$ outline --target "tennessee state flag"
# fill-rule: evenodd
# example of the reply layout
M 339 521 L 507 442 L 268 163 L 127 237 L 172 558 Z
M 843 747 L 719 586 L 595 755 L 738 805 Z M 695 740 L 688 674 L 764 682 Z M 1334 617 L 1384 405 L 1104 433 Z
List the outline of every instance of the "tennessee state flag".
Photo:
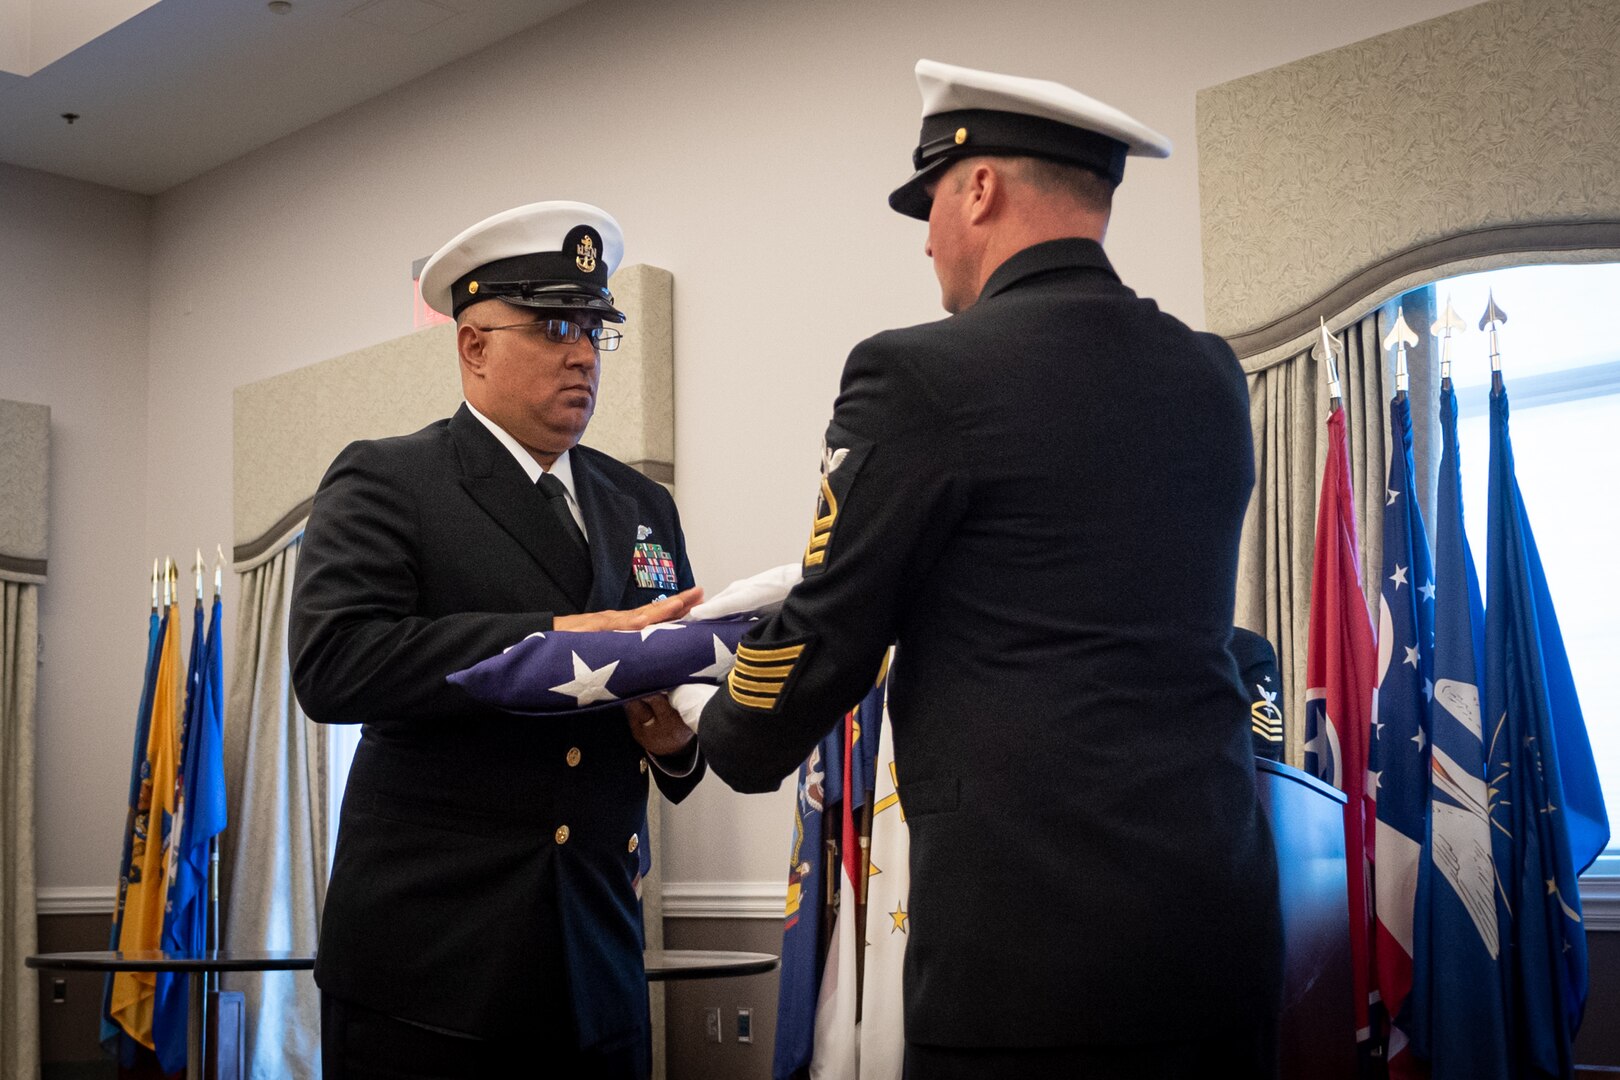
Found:
M 1369 1001 L 1374 989 L 1368 867 L 1372 854 L 1375 806 L 1367 790 L 1368 735 L 1377 680 L 1374 635 L 1361 583 L 1356 526 L 1343 409 L 1335 409 L 1328 418 L 1329 447 L 1317 513 L 1306 682 L 1306 769 L 1343 790 L 1348 796 L 1344 817 L 1357 1040 L 1365 1049 L 1373 1035 L 1369 1020 Z

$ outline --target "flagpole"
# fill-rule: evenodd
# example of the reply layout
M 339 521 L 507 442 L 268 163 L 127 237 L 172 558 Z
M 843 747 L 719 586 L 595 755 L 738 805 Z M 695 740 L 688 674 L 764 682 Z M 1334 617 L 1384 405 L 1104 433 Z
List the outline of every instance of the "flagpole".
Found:
M 1444 313 L 1430 328 L 1430 333 L 1440 339 L 1440 365 L 1442 386 L 1447 389 L 1451 388 L 1451 347 L 1453 334 L 1460 334 L 1466 331 L 1466 325 L 1454 309 L 1448 293 Z
M 1507 321 L 1507 316 L 1494 302 L 1494 291 L 1489 291 L 1487 307 L 1479 322 L 1479 330 L 1489 330 L 1489 350 L 1492 375 L 1492 394 L 1501 392 L 1503 385 L 1501 370 L 1501 358 L 1498 339 L 1498 327 Z
M 1408 398 L 1409 379 L 1406 352 L 1407 348 L 1418 345 L 1418 337 L 1404 319 L 1404 310 L 1399 310 L 1395 324 L 1383 340 L 1383 347 L 1396 350 L 1396 399 L 1404 401 Z
M 1344 355 L 1344 346 L 1327 331 L 1324 318 L 1319 317 L 1322 352 L 1328 371 L 1330 403 L 1330 413 L 1338 411 L 1342 404 L 1342 393 L 1338 362 Z

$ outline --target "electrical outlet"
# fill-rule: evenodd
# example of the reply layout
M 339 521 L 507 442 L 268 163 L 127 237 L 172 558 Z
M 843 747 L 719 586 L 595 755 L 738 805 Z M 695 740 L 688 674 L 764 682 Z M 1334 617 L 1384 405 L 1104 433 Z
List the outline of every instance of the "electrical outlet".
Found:
M 68 989 L 66 980 L 62 978 L 57 978 L 52 980 L 52 991 L 51 1000 L 53 1004 L 60 1004 L 66 1002 Z
M 705 1028 L 707 1041 L 720 1044 L 723 1040 L 721 1018 L 721 1010 L 718 1006 L 705 1009 Z
M 740 1008 L 737 1011 L 736 1025 L 737 1031 L 737 1042 L 742 1043 L 752 1043 L 752 1008 Z

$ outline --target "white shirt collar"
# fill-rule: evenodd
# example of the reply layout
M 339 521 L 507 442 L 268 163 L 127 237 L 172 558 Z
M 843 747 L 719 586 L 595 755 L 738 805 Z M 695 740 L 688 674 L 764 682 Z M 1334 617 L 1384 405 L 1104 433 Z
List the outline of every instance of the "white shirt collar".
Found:
M 578 503 L 571 466 L 570 451 L 564 451 L 555 461 L 550 470 L 543 469 L 540 464 L 514 437 L 468 402 L 466 406 L 471 414 L 490 431 L 493 436 L 504 446 L 529 478 L 531 483 L 536 483 L 543 472 L 548 472 L 556 477 L 564 486 L 576 516 Z

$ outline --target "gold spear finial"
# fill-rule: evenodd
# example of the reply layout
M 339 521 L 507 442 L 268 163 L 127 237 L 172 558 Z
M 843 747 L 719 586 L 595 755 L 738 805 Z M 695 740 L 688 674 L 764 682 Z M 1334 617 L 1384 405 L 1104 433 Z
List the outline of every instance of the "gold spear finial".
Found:
M 1322 360 L 1326 364 L 1328 372 L 1330 401 L 1330 412 L 1335 411 L 1340 407 L 1342 394 L 1338 362 L 1344 358 L 1344 345 L 1326 330 L 1325 320 L 1319 317 L 1321 342 Z
M 1404 310 L 1399 310 L 1396 323 L 1383 340 L 1383 347 L 1396 350 L 1396 383 L 1397 393 L 1403 395 L 1407 393 L 1409 382 L 1406 355 L 1407 348 L 1417 346 L 1419 339 L 1404 318 Z
M 1449 383 L 1451 376 L 1451 346 L 1453 334 L 1460 335 L 1466 331 L 1466 324 L 1454 309 L 1448 293 L 1444 312 L 1431 328 L 1431 334 L 1440 338 L 1440 363 L 1442 383 Z

